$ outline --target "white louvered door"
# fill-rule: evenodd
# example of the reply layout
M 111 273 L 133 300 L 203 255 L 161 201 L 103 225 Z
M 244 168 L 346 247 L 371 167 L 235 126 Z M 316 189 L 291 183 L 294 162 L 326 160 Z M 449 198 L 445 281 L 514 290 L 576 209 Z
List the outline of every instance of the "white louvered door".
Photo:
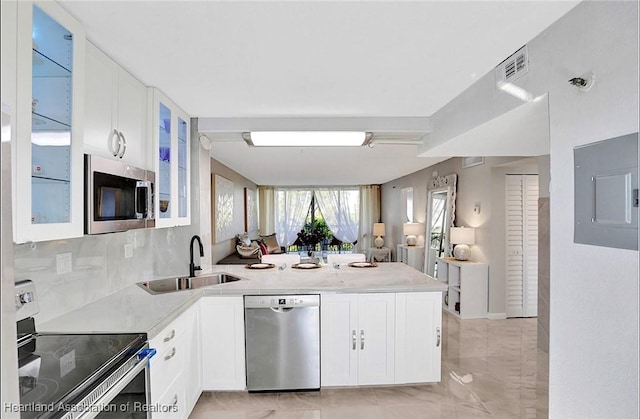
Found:
M 538 175 L 506 175 L 506 268 L 506 317 L 537 317 L 538 260 Z

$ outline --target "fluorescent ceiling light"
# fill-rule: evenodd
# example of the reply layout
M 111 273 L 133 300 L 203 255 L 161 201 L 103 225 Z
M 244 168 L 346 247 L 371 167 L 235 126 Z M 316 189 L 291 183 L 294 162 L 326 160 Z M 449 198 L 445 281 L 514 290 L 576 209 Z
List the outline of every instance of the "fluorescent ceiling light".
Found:
M 243 138 L 249 145 L 259 147 L 263 146 L 282 147 L 336 147 L 349 146 L 353 147 L 362 146 L 368 143 L 372 137 L 371 133 L 350 131 L 255 131 L 250 133 L 244 133 Z

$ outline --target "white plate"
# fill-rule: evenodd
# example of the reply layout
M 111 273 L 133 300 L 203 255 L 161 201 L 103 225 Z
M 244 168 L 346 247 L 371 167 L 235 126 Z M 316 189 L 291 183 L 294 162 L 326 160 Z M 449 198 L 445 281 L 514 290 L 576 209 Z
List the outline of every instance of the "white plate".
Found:
M 246 265 L 246 268 L 251 269 L 265 269 L 272 268 L 276 265 L 268 263 L 267 263 L 253 263 L 255 264 L 250 264 Z
M 374 263 L 368 262 L 351 262 L 353 263 L 349 263 L 348 266 L 360 268 L 370 267 L 374 267 L 378 266 Z
M 302 269 L 310 269 L 319 268 L 320 266 L 314 263 L 297 263 L 299 264 L 295 264 L 291 267 L 295 268 Z

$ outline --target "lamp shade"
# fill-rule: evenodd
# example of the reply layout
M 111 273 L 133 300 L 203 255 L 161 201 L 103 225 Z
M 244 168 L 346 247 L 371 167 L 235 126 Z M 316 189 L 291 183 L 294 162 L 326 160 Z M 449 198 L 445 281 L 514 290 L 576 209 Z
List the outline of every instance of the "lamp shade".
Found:
M 383 223 L 374 223 L 373 226 L 373 235 L 376 236 L 385 236 L 385 224 Z
M 468 244 L 466 245 L 474 244 L 475 240 L 475 228 L 455 227 L 450 228 L 450 243 L 453 244 Z
M 419 235 L 422 231 L 421 227 L 421 223 L 404 223 L 403 226 L 403 234 L 406 235 L 412 235 L 416 236 Z

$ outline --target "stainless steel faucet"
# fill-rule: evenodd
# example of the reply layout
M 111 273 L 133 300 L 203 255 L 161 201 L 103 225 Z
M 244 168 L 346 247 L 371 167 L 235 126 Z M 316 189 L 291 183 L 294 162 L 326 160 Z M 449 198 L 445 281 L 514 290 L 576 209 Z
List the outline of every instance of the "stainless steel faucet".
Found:
M 204 257 L 204 251 L 202 243 L 200 238 L 198 235 L 194 235 L 191 239 L 190 244 L 190 256 L 189 273 L 189 277 L 195 277 L 195 271 L 203 269 L 199 266 L 196 266 L 194 263 L 193 246 L 195 241 L 197 241 L 199 245 L 200 257 Z

